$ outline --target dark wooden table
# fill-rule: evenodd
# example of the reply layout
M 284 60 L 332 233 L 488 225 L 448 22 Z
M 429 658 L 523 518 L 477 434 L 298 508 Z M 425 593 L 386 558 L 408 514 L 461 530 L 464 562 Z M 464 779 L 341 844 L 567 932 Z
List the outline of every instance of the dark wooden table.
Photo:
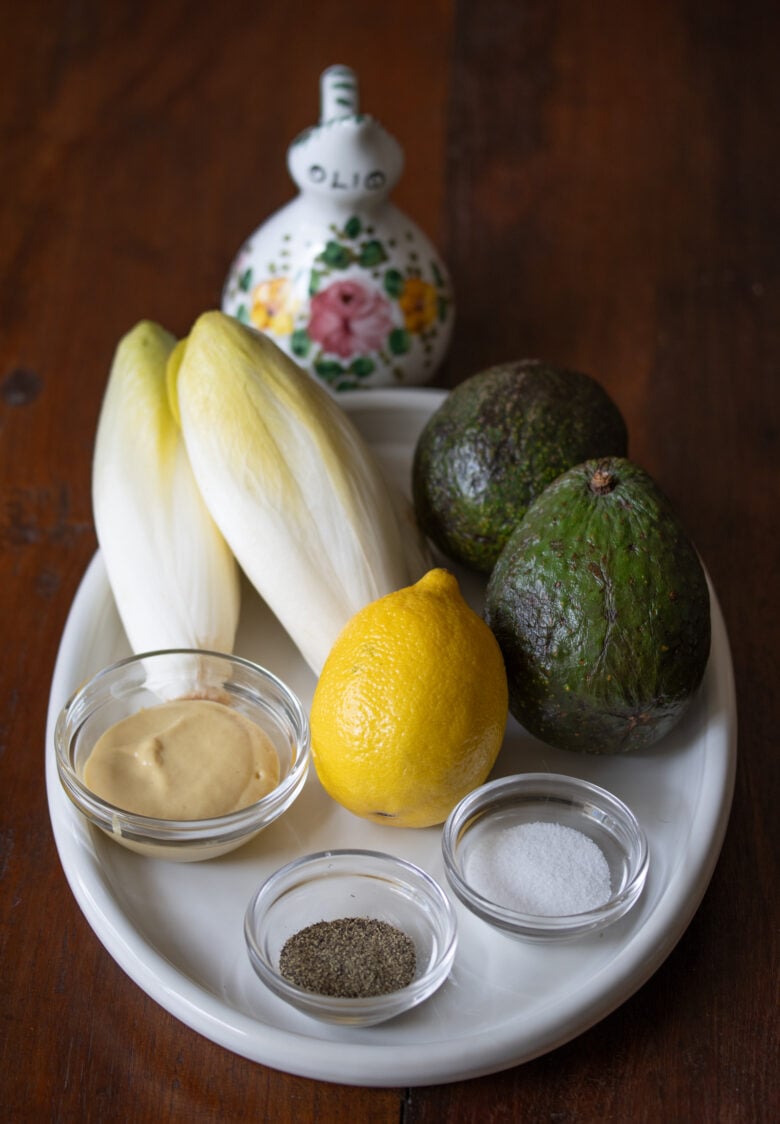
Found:
M 8 1121 L 308 1120 L 405 1121 L 769 1121 L 777 1108 L 778 605 L 780 478 L 780 78 L 780 8 L 759 0 L 602 0 L 487 0 L 483 3 L 320 4 L 125 2 L 3 3 L 0 40 L 0 384 L 2 672 L 0 1105 Z M 43 772 L 46 702 L 59 639 L 79 580 L 96 547 L 90 500 L 90 461 L 99 405 L 116 341 L 145 316 L 183 335 L 199 312 L 216 305 L 229 260 L 245 235 L 294 193 L 283 163 L 287 144 L 318 115 L 318 73 L 336 61 L 358 69 L 364 105 L 403 141 L 408 167 L 394 198 L 433 237 L 451 267 L 460 310 L 453 346 L 438 382 L 450 386 L 493 361 L 538 355 L 590 371 L 609 389 L 628 419 L 633 457 L 652 473 L 676 504 L 713 577 L 730 634 L 740 706 L 739 762 L 731 824 L 711 886 L 684 937 L 650 981 L 602 1023 L 549 1055 L 495 1075 L 440 1087 L 361 1089 L 291 1077 L 230 1054 L 177 1022 L 125 976 L 94 936 L 66 886 L 49 825 Z

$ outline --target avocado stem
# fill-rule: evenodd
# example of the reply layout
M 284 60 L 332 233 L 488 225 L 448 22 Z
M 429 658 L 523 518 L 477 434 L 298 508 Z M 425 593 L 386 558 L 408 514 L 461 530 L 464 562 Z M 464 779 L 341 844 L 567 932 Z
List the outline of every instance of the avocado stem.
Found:
M 598 495 L 605 495 L 611 492 L 615 487 L 617 483 L 617 477 L 614 473 L 610 471 L 606 464 L 600 464 L 594 472 L 589 483 L 591 491 Z

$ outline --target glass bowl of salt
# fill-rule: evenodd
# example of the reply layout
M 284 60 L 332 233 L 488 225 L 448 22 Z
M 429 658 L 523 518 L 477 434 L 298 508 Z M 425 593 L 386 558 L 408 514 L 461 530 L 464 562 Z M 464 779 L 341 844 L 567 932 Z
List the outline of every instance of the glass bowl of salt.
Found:
M 464 797 L 447 818 L 442 835 L 442 849 L 447 879 L 457 897 L 473 914 L 514 938 L 542 942 L 568 940 L 604 929 L 630 910 L 642 892 L 648 869 L 648 851 L 645 835 L 632 811 L 613 794 L 585 780 L 557 774 L 535 773 L 506 777 L 487 783 Z

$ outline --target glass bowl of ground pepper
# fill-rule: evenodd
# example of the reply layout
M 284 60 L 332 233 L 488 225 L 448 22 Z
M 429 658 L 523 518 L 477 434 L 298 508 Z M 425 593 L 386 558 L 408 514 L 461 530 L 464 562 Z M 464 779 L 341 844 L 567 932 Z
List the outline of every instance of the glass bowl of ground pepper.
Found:
M 244 929 L 250 961 L 260 980 L 279 997 L 306 1014 L 323 1021 L 350 1026 L 370 1026 L 392 1018 L 428 999 L 444 982 L 451 969 L 457 942 L 455 913 L 443 889 L 419 867 L 388 854 L 366 850 L 334 850 L 310 854 L 285 865 L 259 886 L 246 911 Z
M 477 917 L 515 938 L 540 942 L 568 940 L 601 930 L 625 915 L 637 901 L 644 887 L 648 868 L 648 850 L 645 835 L 633 813 L 617 796 L 585 780 L 556 774 L 534 773 L 507 777 L 487 783 L 466 796 L 452 811 L 442 831 L 442 848 L 447 878 L 455 894 Z

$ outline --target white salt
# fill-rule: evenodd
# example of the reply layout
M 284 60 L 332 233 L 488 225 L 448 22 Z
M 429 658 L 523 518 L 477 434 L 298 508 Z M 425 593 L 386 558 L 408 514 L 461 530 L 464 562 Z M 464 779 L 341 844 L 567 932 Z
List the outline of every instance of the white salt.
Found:
M 596 843 L 579 831 L 554 822 L 532 822 L 505 828 L 496 835 L 482 838 L 476 843 L 469 856 L 467 876 L 472 886 L 482 895 L 495 903 L 522 913 L 539 916 L 562 916 L 590 911 L 606 903 L 611 895 L 611 882 L 608 864 L 603 853 Z

